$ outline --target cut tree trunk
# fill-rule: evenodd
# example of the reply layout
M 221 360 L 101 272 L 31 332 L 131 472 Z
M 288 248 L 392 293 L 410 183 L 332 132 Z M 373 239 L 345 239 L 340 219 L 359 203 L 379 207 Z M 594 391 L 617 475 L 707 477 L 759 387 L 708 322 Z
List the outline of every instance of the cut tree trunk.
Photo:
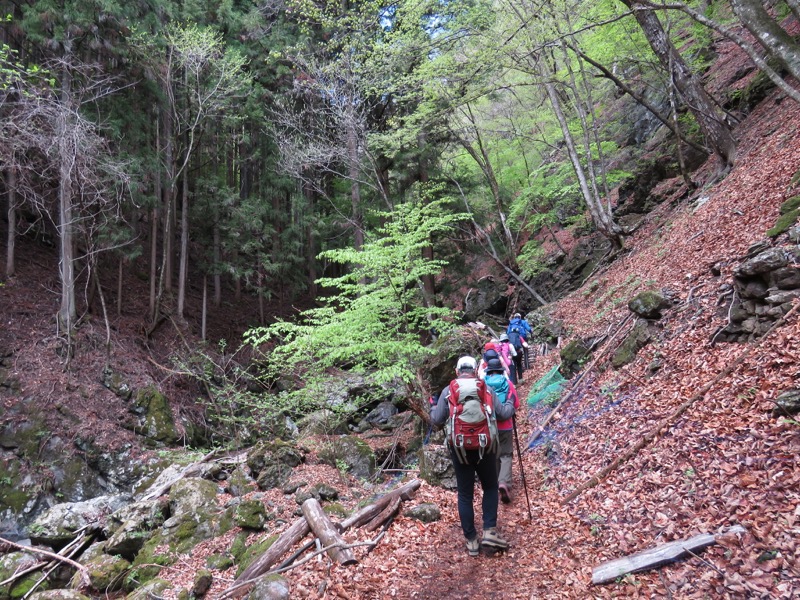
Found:
M 358 563 L 352 550 L 346 547 L 346 542 L 333 523 L 324 512 L 318 500 L 310 498 L 302 504 L 301 509 L 311 529 L 326 547 L 328 556 L 333 560 L 342 565 L 349 565 Z
M 601 584 L 613 581 L 624 575 L 651 569 L 673 562 L 687 555 L 700 551 L 709 546 L 715 544 L 719 536 L 734 533 L 744 533 L 746 529 L 737 525 L 718 535 L 708 534 L 700 534 L 686 540 L 675 541 L 642 551 L 635 554 L 601 564 L 593 569 L 592 584 Z

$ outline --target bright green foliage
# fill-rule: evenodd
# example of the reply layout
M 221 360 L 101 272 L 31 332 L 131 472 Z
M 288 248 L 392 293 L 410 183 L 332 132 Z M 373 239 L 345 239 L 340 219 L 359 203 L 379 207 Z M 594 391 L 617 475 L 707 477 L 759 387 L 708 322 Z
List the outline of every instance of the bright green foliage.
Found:
M 360 252 L 351 249 L 329 250 L 322 257 L 334 262 L 351 265 L 352 271 L 340 277 L 320 279 L 317 283 L 333 292 L 321 307 L 304 311 L 297 322 L 280 321 L 268 327 L 252 330 L 245 336 L 248 343 L 258 346 L 278 340 L 278 344 L 269 354 L 266 370 L 274 375 L 308 369 L 307 382 L 319 377 L 328 367 L 345 366 L 356 372 L 371 372 L 377 383 L 400 382 L 413 387 L 422 360 L 433 351 L 422 342 L 423 333 L 432 330 L 442 332 L 452 327 L 452 309 L 424 305 L 419 281 L 425 275 L 438 275 L 444 266 L 443 261 L 424 259 L 421 252 L 430 242 L 431 236 L 450 232 L 464 215 L 450 214 L 445 199 L 427 203 L 417 200 L 398 205 L 393 212 L 381 214 L 385 221 L 374 238 L 367 240 Z

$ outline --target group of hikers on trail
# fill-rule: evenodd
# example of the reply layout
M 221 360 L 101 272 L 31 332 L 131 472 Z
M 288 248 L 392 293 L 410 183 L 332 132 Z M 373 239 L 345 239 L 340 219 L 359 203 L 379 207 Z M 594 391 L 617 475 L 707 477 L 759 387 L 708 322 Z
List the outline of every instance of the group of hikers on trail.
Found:
M 524 358 L 531 329 L 527 322 L 517 312 L 511 320 L 506 333 L 486 344 L 479 364 L 472 356 L 463 356 L 457 361 L 455 378 L 440 394 L 431 408 L 431 420 L 434 425 L 445 426 L 446 442 L 453 463 L 456 479 L 458 512 L 469 556 L 479 556 L 481 545 L 492 550 L 506 550 L 509 544 L 497 530 L 498 503 L 501 498 L 504 503 L 511 503 L 514 417 L 519 406 L 515 383 L 522 380 Z M 482 513 L 483 531 L 480 540 L 476 529 L 473 503 L 476 476 L 482 486 Z

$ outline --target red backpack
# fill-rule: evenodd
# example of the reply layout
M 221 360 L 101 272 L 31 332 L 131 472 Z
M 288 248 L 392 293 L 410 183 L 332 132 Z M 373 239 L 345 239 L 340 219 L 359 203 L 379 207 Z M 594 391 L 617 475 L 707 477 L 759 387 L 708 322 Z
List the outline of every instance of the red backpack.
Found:
M 460 378 L 451 381 L 449 387 L 449 417 L 446 429 L 448 442 L 462 464 L 467 463 L 466 450 L 478 450 L 481 459 L 485 452 L 496 453 L 498 443 L 498 433 L 491 392 L 483 381 L 476 378 Z

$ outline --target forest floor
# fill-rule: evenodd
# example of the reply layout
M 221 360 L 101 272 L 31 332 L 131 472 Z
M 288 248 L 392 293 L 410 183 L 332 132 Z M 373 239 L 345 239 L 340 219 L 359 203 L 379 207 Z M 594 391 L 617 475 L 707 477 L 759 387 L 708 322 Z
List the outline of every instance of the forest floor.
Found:
M 712 337 L 727 318 L 717 302 L 739 258 L 774 224 L 781 203 L 800 191 L 789 182 L 800 169 L 800 107 L 775 90 L 736 128 L 739 150 L 736 167 L 717 184 L 714 160 L 693 175 L 701 189 L 688 195 L 675 180 L 663 184 L 674 192 L 626 242 L 626 254 L 593 276 L 588 285 L 555 304 L 551 311 L 577 336 L 613 334 L 627 315 L 626 299 L 600 314 L 595 299 L 623 294 L 634 280 L 671 292 L 678 302 L 660 322 L 661 335 L 629 365 L 615 371 L 602 362 L 586 376 L 548 429 L 548 443 L 521 454 L 530 504 L 529 516 L 517 455 L 514 459 L 514 503 L 500 506 L 499 527 L 512 544 L 508 552 L 491 557 L 468 557 L 457 518 L 455 493 L 423 484 L 412 503 L 433 502 L 441 506 L 442 520 L 428 525 L 399 515 L 374 549 L 355 548 L 358 565 L 339 568 L 321 556 L 286 572 L 294 598 L 405 599 L 486 598 L 509 599 L 568 598 L 794 598 L 800 589 L 800 428 L 796 421 L 773 415 L 773 400 L 780 391 L 800 384 L 800 320 L 796 314 L 754 347 L 738 344 L 713 344 Z M 51 254 L 41 259 L 27 255 L 18 275 L 0 285 L 0 350 L 13 350 L 17 375 L 24 381 L 24 394 L 38 399 L 45 413 L 66 402 L 85 417 L 70 434 L 92 433 L 101 445 L 133 443 L 136 436 L 115 424 L 127 407 L 110 392 L 94 393 L 105 360 L 103 319 L 88 320 L 82 330 L 79 373 L 67 372 L 54 357 L 59 345 L 51 315 L 41 307 L 57 305 L 58 285 Z M 121 317 L 113 318 L 113 361 L 123 365 L 133 384 L 155 380 L 190 399 L 196 391 L 164 368 L 181 348 L 181 338 L 161 330 L 147 345 L 140 334 L 146 311 L 145 283 L 130 287 Z M 701 554 L 649 572 L 630 575 L 603 586 L 590 586 L 593 566 L 669 541 L 735 525 L 743 525 L 747 533 L 728 537 Z M 566 505 L 563 498 L 619 456 L 708 382 L 712 387 L 662 434 L 599 483 Z M 355 503 L 376 489 L 313 461 L 313 452 L 297 476 L 348 488 L 342 503 Z M 209 553 L 226 549 L 227 538 L 202 544 L 161 575 L 186 587 Z M 522 409 L 518 424 L 522 448 L 550 409 L 541 406 Z M 520 388 L 524 399 L 532 383 L 556 364 L 557 352 L 537 358 Z M 293 498 L 274 490 L 262 495 L 277 508 L 294 511 Z M 233 340 L 242 323 L 230 320 L 208 338 Z M 207 597 L 216 598 L 234 576 L 226 572 L 216 579 Z M 722 370 L 744 352 L 750 352 L 732 373 L 714 382 Z M 349 542 L 366 541 L 362 531 L 348 532 Z M 663 366 L 653 374 L 646 368 L 658 356 Z M 200 309 L 194 303 L 188 313 L 196 321 Z M 722 274 L 712 275 L 711 265 L 719 265 Z M 223 309 L 211 323 L 222 323 Z

